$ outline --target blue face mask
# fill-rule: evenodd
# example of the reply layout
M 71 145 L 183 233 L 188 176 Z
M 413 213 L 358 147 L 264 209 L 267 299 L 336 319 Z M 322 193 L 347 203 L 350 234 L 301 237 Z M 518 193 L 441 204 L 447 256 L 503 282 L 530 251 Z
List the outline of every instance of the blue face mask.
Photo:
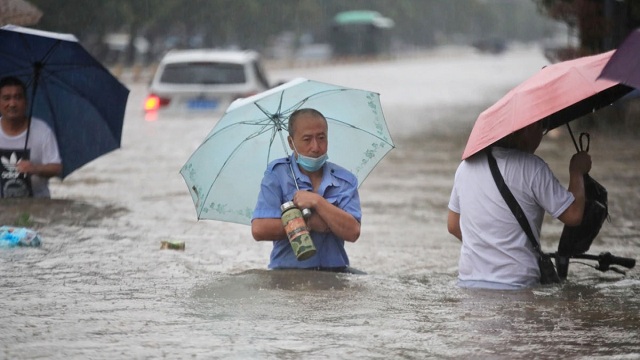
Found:
M 298 153 L 298 156 L 296 162 L 305 170 L 309 172 L 314 172 L 320 169 L 325 163 L 328 158 L 328 156 L 326 153 L 318 158 L 308 157 Z
M 305 156 L 299 153 L 295 147 L 295 145 L 292 146 L 298 155 L 296 161 L 300 167 L 309 172 L 314 172 L 320 169 L 325 163 L 328 158 L 328 156 L 326 153 L 321 156 L 316 158 Z

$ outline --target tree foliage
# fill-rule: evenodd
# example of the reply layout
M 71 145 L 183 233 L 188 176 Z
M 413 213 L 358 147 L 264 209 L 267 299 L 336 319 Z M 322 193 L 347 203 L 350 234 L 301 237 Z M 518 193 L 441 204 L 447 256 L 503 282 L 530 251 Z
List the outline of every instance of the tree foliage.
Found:
M 393 36 L 403 43 L 419 46 L 428 46 L 445 40 L 451 41 L 461 37 L 500 36 L 526 41 L 541 37 L 548 30 L 535 8 L 535 4 L 529 1 L 495 0 L 457 0 L 453 1 L 431 0 L 191 0 L 103 0 L 99 1 L 73 0 L 56 1 L 46 0 L 29 0 L 43 11 L 44 15 L 36 28 L 52 31 L 74 33 L 92 52 L 100 54 L 105 34 L 117 32 L 131 34 L 131 45 L 135 36 L 143 36 L 150 41 L 155 52 L 162 52 L 172 47 L 213 47 L 236 46 L 262 50 L 274 41 L 278 34 L 289 32 L 297 36 L 308 34 L 316 41 L 324 41 L 333 16 L 343 10 L 375 10 L 395 21 Z
M 576 56 L 598 53 L 615 48 L 632 30 L 640 25 L 640 1 L 634 0 L 534 0 L 542 11 L 554 19 L 558 19 L 577 31 L 580 41 L 580 47 L 576 52 Z

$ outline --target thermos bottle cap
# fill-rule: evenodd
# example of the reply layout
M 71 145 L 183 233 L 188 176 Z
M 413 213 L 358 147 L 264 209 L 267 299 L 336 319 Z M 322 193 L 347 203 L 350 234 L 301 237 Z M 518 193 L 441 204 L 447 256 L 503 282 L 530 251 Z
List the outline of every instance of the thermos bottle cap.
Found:
M 289 209 L 294 208 L 296 207 L 293 201 L 288 201 L 281 205 L 281 212 L 284 212 Z

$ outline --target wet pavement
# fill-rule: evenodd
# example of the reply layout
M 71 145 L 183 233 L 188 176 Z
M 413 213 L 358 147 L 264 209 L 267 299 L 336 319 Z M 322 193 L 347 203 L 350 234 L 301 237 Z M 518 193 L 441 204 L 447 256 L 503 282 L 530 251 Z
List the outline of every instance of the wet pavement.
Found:
M 90 359 L 135 358 L 275 358 L 279 359 L 356 358 L 631 358 L 640 357 L 640 276 L 636 268 L 626 274 L 602 273 L 584 264 L 572 263 L 566 284 L 513 292 L 461 290 L 455 286 L 460 243 L 446 232 L 446 213 L 453 177 L 468 135 L 477 115 L 513 86 L 547 63 L 538 48 L 518 48 L 499 56 L 487 56 L 462 48 L 441 49 L 423 57 L 356 65 L 272 70 L 272 82 L 300 76 L 379 92 L 396 147 L 360 186 L 363 209 L 362 238 L 346 247 L 353 266 L 367 275 L 266 270 L 271 244 L 253 242 L 248 226 L 212 221 L 197 221 L 193 203 L 178 171 L 216 122 L 211 118 L 175 118 L 146 121 L 141 110 L 145 84 L 132 83 L 121 148 L 97 160 L 51 186 L 55 200 L 4 201 L 0 205 L 1 224 L 25 223 L 39 231 L 44 244 L 39 248 L 13 248 L 0 251 L 1 290 L 0 311 L 0 357 Z M 640 142 L 628 135 L 594 130 L 591 136 L 592 176 L 608 188 L 611 217 L 588 253 L 607 252 L 634 258 L 640 253 L 640 186 Z M 546 136 L 537 154 L 547 161 L 563 183 L 568 182 L 568 162 L 574 150 L 566 131 L 561 129 Z M 560 222 L 547 218 L 543 230 L 543 248 L 553 252 L 562 229 Z M 159 250 L 162 240 L 185 241 L 185 251 Z M 575 132 L 580 132 L 581 122 L 575 122 Z

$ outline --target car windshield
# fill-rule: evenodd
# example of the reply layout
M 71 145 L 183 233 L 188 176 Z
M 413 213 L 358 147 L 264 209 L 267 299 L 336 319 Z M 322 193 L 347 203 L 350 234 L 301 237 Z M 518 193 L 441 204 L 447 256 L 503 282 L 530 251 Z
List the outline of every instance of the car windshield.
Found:
M 242 64 L 211 62 L 189 62 L 185 63 L 167 64 L 162 75 L 160 80 L 162 83 L 183 84 L 241 84 L 246 82 L 244 66 Z

